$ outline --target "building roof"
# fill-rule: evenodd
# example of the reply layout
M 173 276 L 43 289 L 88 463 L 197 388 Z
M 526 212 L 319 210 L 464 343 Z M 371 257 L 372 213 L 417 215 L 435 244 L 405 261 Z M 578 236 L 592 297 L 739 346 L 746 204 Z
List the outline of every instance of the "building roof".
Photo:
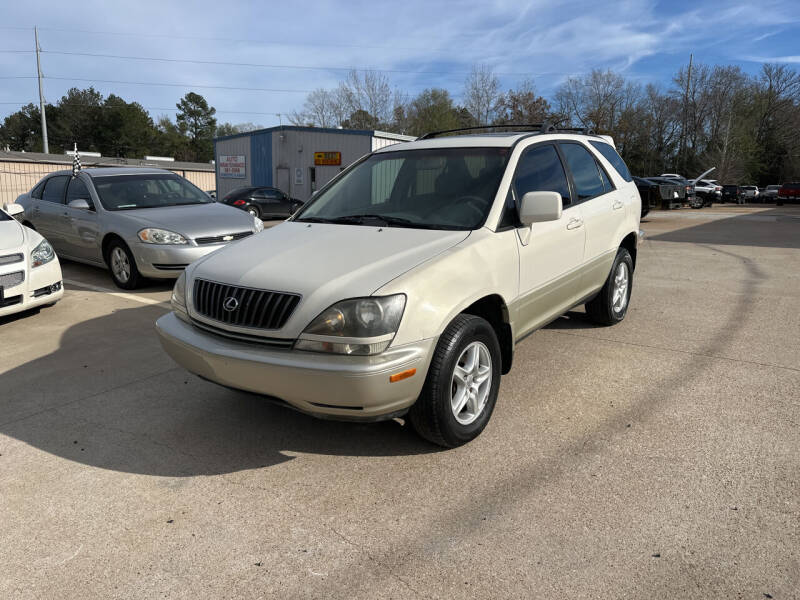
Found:
M 152 167 L 160 169 L 215 172 L 213 163 L 202 163 L 178 161 L 165 161 L 109 157 L 97 157 L 81 155 L 79 150 L 82 167 Z M 0 151 L 0 161 L 31 162 L 72 165 L 73 159 L 72 154 L 49 154 L 33 152 Z
M 258 134 L 280 131 L 305 131 L 309 132 L 351 135 L 359 135 L 390 139 L 400 141 L 411 141 L 417 138 L 410 136 L 377 130 L 363 130 L 336 128 L 312 127 L 288 125 L 281 125 L 268 128 L 259 129 L 215 138 L 215 142 Z

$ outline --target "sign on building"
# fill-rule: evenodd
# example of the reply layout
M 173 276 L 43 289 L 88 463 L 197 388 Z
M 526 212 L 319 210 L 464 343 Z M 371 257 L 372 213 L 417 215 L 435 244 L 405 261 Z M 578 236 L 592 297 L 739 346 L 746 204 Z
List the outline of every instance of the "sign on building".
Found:
M 304 185 L 303 169 L 301 168 L 295 168 L 294 173 L 294 183 L 295 185 L 300 186 Z
M 320 166 L 341 166 L 341 152 L 335 151 L 327 151 L 325 152 L 314 152 L 314 164 Z
M 246 157 L 243 155 L 219 155 L 218 159 L 219 173 L 219 177 L 224 178 L 246 178 Z

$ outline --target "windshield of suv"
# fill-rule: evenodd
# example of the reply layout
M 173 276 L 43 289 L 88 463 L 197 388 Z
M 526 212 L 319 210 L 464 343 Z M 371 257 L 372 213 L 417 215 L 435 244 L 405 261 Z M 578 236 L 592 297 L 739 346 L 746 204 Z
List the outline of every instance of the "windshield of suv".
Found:
M 198 204 L 213 203 L 213 199 L 182 177 L 171 173 L 162 174 L 139 174 L 108 176 L 94 176 L 92 180 L 104 208 L 111 211 Z
M 490 210 L 506 165 L 509 148 L 436 148 L 432 149 L 384 152 L 371 155 L 318 195 L 295 217 L 295 221 L 437 229 L 469 230 L 482 226 Z

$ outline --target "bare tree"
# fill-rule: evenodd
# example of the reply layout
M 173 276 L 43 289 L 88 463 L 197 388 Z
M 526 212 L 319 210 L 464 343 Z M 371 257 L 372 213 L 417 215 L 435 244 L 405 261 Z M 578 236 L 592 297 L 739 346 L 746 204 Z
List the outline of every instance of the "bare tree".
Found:
M 497 101 L 495 124 L 531 124 L 543 122 L 549 118 L 551 110 L 550 105 L 543 97 L 536 94 L 533 81 L 525 79 L 514 89 L 509 90 L 504 94 L 500 94 Z
M 627 84 L 622 76 L 609 70 L 605 71 L 594 69 L 589 74 L 579 77 L 570 77 L 557 89 L 556 102 L 560 112 L 584 126 L 607 132 L 613 131 L 623 110 L 634 102 L 638 93 L 638 88 L 633 84 Z
M 344 114 L 336 94 L 322 88 L 318 88 L 307 95 L 302 111 L 293 113 L 289 115 L 290 122 L 295 125 L 307 125 L 321 127 L 335 127 L 341 124 Z
M 348 74 L 345 80 L 341 82 L 334 93 L 335 99 L 334 103 L 346 118 L 362 111 L 372 117 L 378 124 L 388 124 L 393 120 L 394 97 L 388 77 L 381 73 L 370 71 L 359 72 L 353 69 Z
M 464 105 L 479 125 L 492 123 L 497 113 L 501 96 L 499 80 L 488 65 L 475 65 L 466 79 L 464 87 Z

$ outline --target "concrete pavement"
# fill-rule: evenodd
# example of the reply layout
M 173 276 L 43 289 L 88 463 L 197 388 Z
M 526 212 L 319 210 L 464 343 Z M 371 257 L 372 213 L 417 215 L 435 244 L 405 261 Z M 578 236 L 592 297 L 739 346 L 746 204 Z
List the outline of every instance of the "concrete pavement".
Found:
M 54 307 L 0 323 L 0 598 L 523 598 L 560 596 L 567 598 L 795 598 L 800 596 L 800 371 L 798 299 L 800 292 L 800 209 L 793 207 L 725 207 L 653 213 L 646 218 L 630 311 L 624 323 L 612 328 L 594 328 L 578 310 L 526 339 L 518 348 L 513 371 L 504 378 L 494 416 L 483 435 L 463 448 L 445 451 L 421 441 L 399 421 L 366 425 L 319 421 L 201 381 L 176 366 L 161 350 L 151 324 L 165 311 L 171 285 L 158 283 L 132 294 L 116 293 L 105 272 L 65 262 L 66 297 Z

